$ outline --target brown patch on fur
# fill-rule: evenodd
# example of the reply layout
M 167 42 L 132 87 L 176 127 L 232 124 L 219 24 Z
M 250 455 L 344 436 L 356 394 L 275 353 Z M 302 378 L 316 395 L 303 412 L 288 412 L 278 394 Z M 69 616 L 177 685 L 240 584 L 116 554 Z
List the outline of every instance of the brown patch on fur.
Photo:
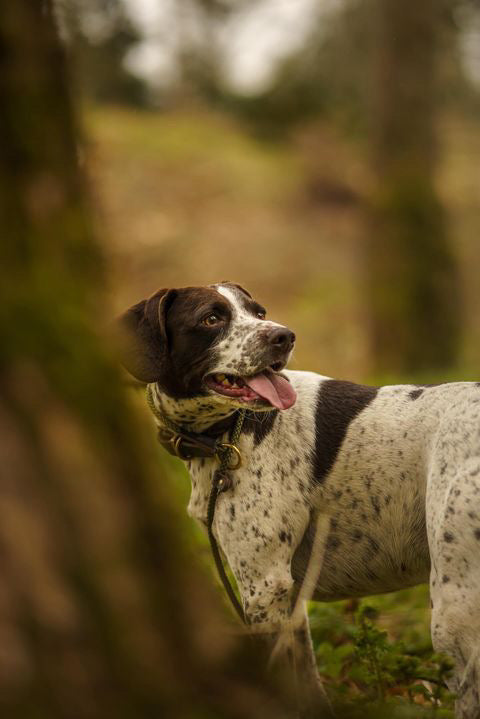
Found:
M 180 399 L 204 394 L 203 379 L 213 365 L 215 353 L 212 349 L 228 329 L 232 315 L 230 303 L 215 289 L 203 287 L 188 287 L 174 290 L 159 290 L 147 300 L 142 301 L 132 307 L 120 318 L 120 322 L 129 339 L 122 360 L 128 371 L 143 382 L 157 382 L 169 396 Z M 215 312 L 221 321 L 215 326 L 207 326 L 202 321 L 208 314 Z

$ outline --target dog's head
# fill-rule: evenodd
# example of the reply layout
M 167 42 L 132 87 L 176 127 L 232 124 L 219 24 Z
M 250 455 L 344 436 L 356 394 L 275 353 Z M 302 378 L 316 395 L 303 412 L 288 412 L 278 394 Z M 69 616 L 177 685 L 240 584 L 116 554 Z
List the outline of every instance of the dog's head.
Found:
M 295 403 L 295 393 L 288 381 L 281 373 L 290 358 L 295 339 L 293 332 L 279 324 L 266 320 L 266 311 L 241 286 L 226 282 L 206 287 L 189 287 L 178 289 L 162 289 L 130 308 L 119 320 L 125 335 L 123 363 L 132 375 L 146 383 L 157 382 L 163 392 L 175 399 L 206 397 L 224 405 L 229 404 L 263 410 L 271 408 L 286 409 Z

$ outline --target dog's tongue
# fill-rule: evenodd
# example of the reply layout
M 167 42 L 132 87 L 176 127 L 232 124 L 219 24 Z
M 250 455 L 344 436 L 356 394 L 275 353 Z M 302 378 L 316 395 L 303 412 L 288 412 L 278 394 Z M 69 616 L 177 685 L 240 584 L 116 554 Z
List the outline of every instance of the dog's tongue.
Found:
M 264 372 L 249 378 L 245 378 L 246 384 L 258 395 L 269 402 L 274 407 L 281 410 L 290 408 L 296 402 L 296 394 L 288 380 L 281 376 L 270 372 Z

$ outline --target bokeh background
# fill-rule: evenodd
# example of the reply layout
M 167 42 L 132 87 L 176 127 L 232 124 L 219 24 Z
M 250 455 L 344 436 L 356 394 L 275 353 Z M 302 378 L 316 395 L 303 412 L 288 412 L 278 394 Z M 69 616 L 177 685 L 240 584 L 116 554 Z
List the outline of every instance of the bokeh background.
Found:
M 16 0 L 15 6 L 0 3 L 0 209 L 2 282 L 0 288 L 0 553 L 0 702 L 14 719 L 65 717 L 291 717 L 291 696 L 264 671 L 258 648 L 239 639 L 220 597 L 203 533 L 183 516 L 190 486 L 183 467 L 156 447 L 154 430 L 141 391 L 124 389 L 107 327 L 115 315 L 159 288 L 232 280 L 246 286 L 275 319 L 295 329 L 298 344 L 290 367 L 369 383 L 479 378 L 480 163 L 480 8 L 474 0 L 185 0 Z M 320 671 L 340 716 L 451 717 L 453 702 L 442 686 L 449 665 L 431 651 L 427 587 L 421 587 L 363 601 L 311 606 L 311 623 Z
M 297 1 L 200 0 L 154 1 L 72 0 L 61 4 L 75 74 L 77 98 L 81 97 L 88 143 L 88 163 L 107 250 L 115 305 L 119 310 L 159 287 L 209 283 L 228 278 L 242 283 L 269 308 L 270 314 L 294 328 L 299 338 L 293 366 L 359 381 L 452 373 L 463 378 L 475 375 L 479 357 L 478 267 L 480 263 L 478 185 L 480 59 L 478 6 L 473 2 L 428 2 L 409 9 L 392 0 Z

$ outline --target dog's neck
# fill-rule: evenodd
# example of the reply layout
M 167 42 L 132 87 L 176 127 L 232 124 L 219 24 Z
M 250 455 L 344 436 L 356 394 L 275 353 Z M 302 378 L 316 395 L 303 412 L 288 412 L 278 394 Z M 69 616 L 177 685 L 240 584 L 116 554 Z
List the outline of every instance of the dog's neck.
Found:
M 199 397 L 188 399 L 175 399 L 164 393 L 158 384 L 153 384 L 151 394 L 154 405 L 158 412 L 177 425 L 191 432 L 200 433 L 205 432 L 216 424 L 234 415 L 236 408 L 226 404 L 222 405 L 217 403 L 210 397 Z

